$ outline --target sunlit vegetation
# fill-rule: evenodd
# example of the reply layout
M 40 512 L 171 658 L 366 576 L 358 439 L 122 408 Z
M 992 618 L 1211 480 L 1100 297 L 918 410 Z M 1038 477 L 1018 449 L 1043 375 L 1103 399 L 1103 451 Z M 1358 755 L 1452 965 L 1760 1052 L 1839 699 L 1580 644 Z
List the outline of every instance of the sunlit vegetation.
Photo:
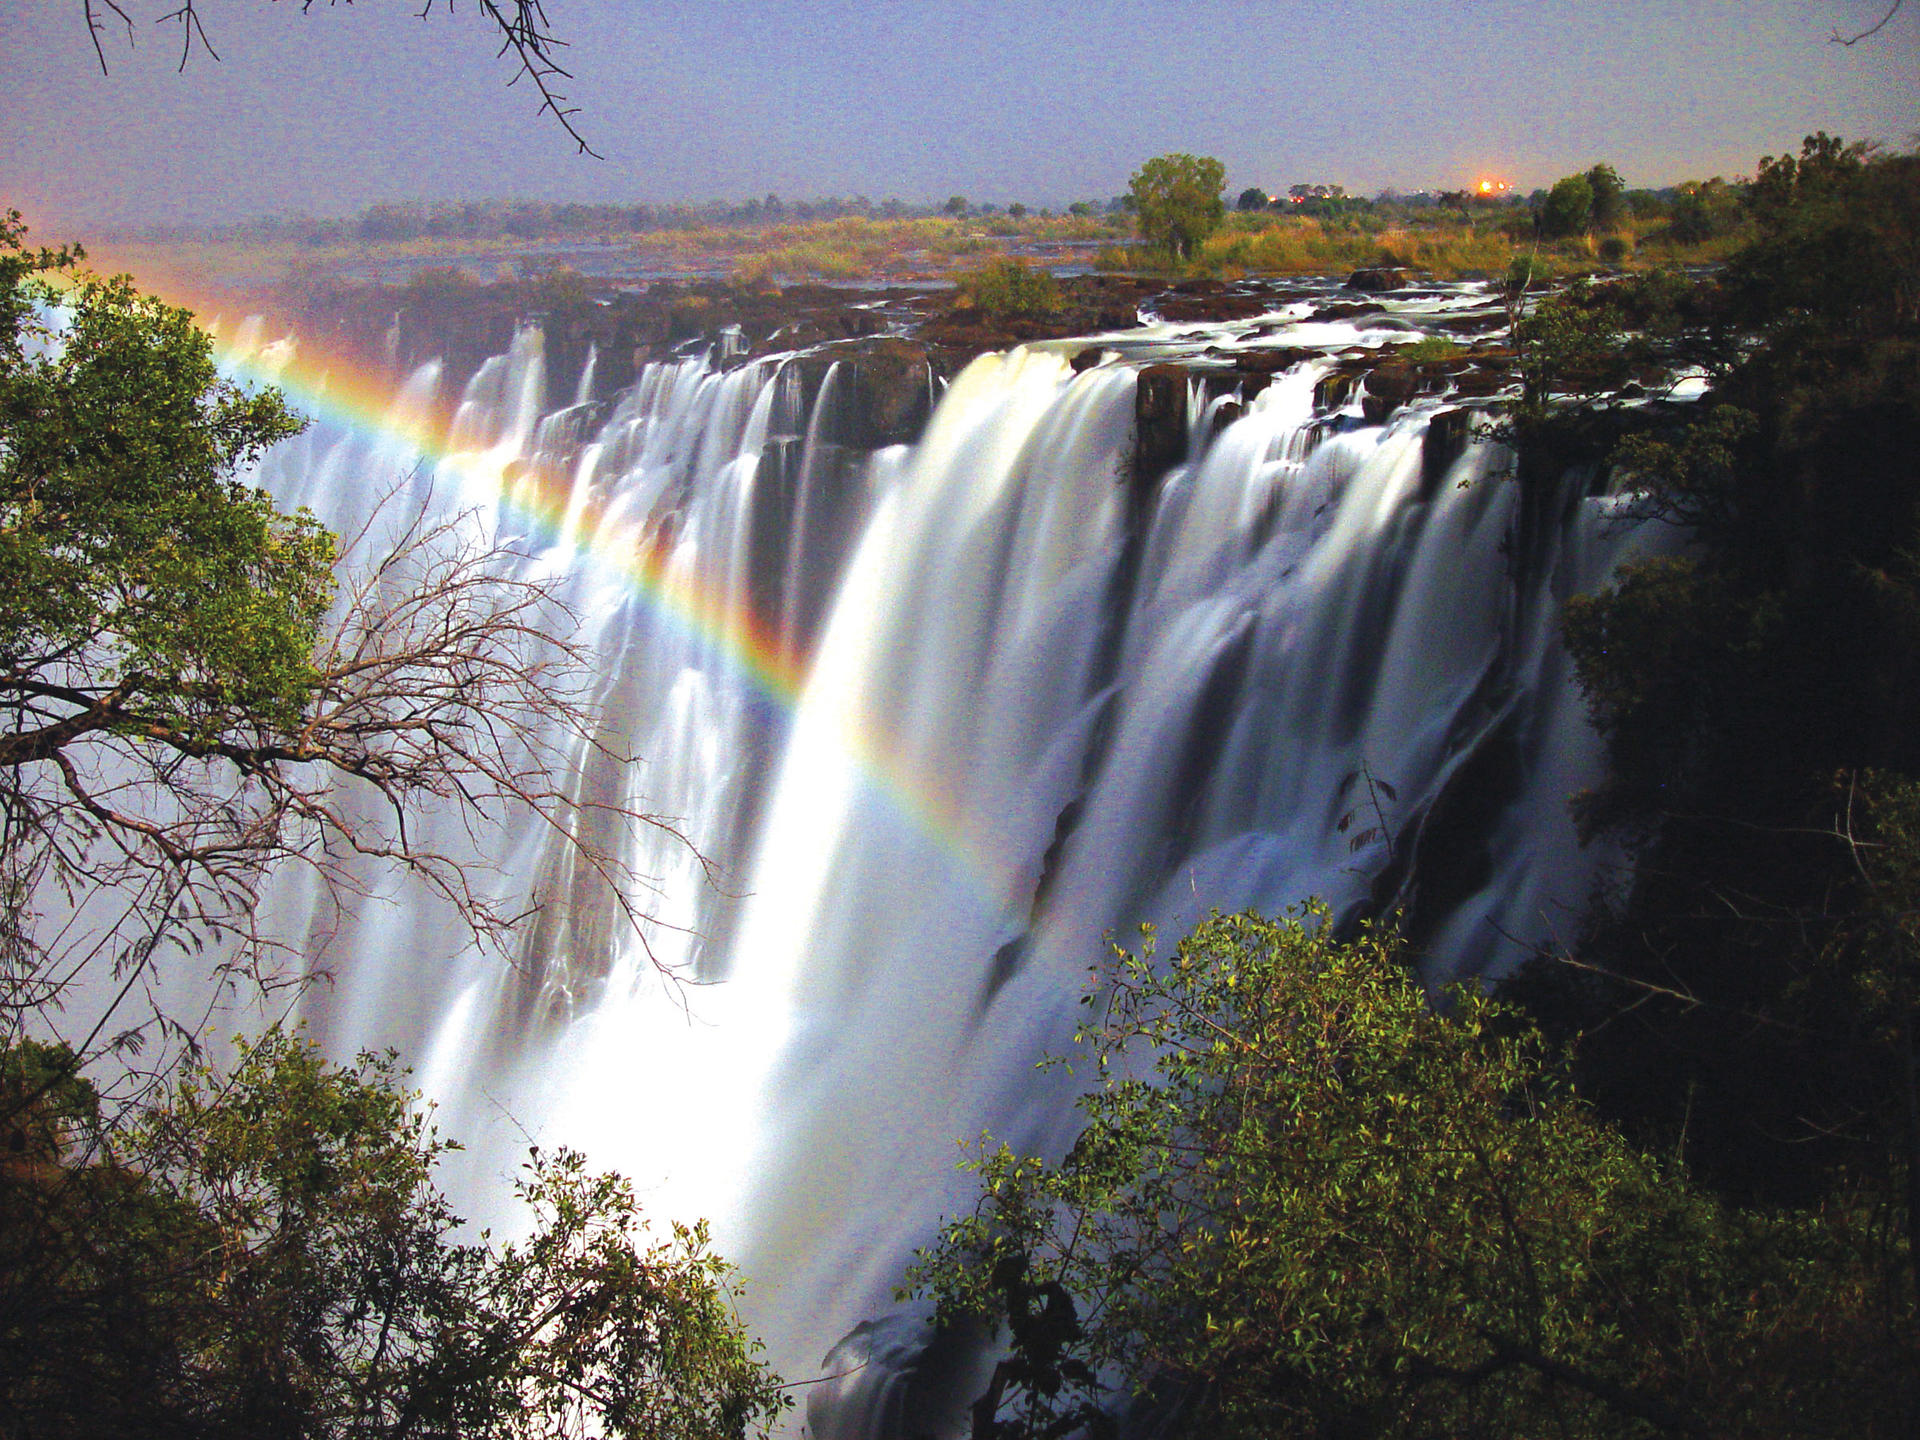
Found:
M 648 276 L 731 277 L 748 284 L 896 282 L 937 284 L 1002 253 L 1045 266 L 1083 266 L 1156 275 L 1225 278 L 1338 273 L 1387 263 L 1437 280 L 1501 275 L 1517 254 L 1546 255 L 1562 276 L 1669 263 L 1706 264 L 1721 262 L 1752 234 L 1744 181 L 1713 177 L 1656 190 L 1623 188 L 1611 167 L 1600 163 L 1551 187 L 1525 197 L 1504 191 L 1269 198 L 1255 186 L 1178 248 L 1143 237 L 1135 197 L 1075 202 L 1060 209 L 975 204 L 959 194 L 934 207 L 862 201 L 781 202 L 778 197 L 697 207 L 554 205 L 497 202 L 435 206 L 377 206 L 348 219 L 269 219 L 207 237 L 170 237 L 114 247 L 114 255 L 142 270 L 152 260 L 238 286 L 267 286 L 295 278 L 455 264 L 484 281 L 523 267 L 529 254 L 562 254 L 587 271 Z
M 1059 286 L 1050 272 L 1014 259 L 999 258 L 961 274 L 956 284 L 956 301 L 993 318 L 1041 316 L 1053 313 L 1060 304 Z

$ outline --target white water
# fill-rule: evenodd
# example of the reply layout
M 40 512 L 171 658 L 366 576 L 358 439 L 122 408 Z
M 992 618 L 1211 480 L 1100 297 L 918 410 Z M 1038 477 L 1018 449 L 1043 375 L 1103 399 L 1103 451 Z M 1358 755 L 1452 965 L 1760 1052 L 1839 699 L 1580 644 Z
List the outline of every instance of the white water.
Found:
M 491 1218 L 527 1139 L 576 1145 L 636 1178 L 661 1214 L 707 1214 L 748 1279 L 747 1314 L 787 1376 L 804 1379 L 859 1322 L 886 1313 L 905 1259 L 967 1195 L 954 1141 L 988 1130 L 1025 1146 L 1064 1143 L 1071 1095 L 1032 1072 L 1036 1057 L 1064 1045 L 1103 936 L 1151 919 L 1173 933 L 1211 907 L 1278 910 L 1314 894 L 1347 911 L 1416 843 L 1416 830 L 1469 757 L 1498 755 L 1503 800 L 1447 844 L 1478 849 L 1474 880 L 1428 909 L 1429 982 L 1500 970 L 1527 944 L 1565 933 L 1596 863 L 1575 844 L 1564 801 L 1592 778 L 1596 751 L 1553 635 L 1560 601 L 1600 580 L 1628 539 L 1604 523 L 1603 501 L 1571 499 L 1559 529 L 1521 544 L 1512 483 L 1484 477 L 1496 451 L 1478 443 L 1422 498 L 1422 439 L 1431 406 L 1401 411 L 1383 428 L 1311 414 L 1319 361 L 1288 372 L 1130 511 L 1135 371 L 1115 359 L 1079 374 L 1045 348 L 982 358 L 953 381 L 919 444 L 849 469 L 804 412 L 796 370 L 767 362 L 718 374 L 699 361 L 653 366 L 615 407 L 539 415 L 540 347 L 531 332 L 469 384 L 454 435 L 463 456 L 409 480 L 486 531 L 525 537 L 533 566 L 558 576 L 604 663 L 601 699 L 610 744 L 646 758 L 631 774 L 586 764 L 581 785 L 672 817 L 729 878 L 716 890 L 684 847 L 654 829 L 623 836 L 634 871 L 650 876 L 651 956 L 712 984 L 677 993 L 531 824 L 484 842 L 501 893 L 557 899 L 513 968 L 470 947 L 444 910 L 394 887 L 336 927 L 322 898 L 290 881 L 273 901 L 278 926 L 311 937 L 337 979 L 309 1002 L 310 1020 L 335 1050 L 395 1043 L 468 1151 L 456 1188 L 469 1212 Z M 715 616 L 823 614 L 803 692 L 791 709 L 758 692 L 738 668 L 738 618 L 690 628 L 656 613 L 621 560 L 649 535 L 726 603 Z M 413 456 L 324 426 L 268 458 L 265 483 L 345 531 L 361 523 L 374 476 L 405 471 Z M 876 1365 L 815 1412 L 816 1430 L 865 1434 L 905 1392 Z M 510 500 L 525 462 L 572 483 L 558 531 L 529 529 Z M 858 521 L 843 555 L 805 517 L 828 502 Z M 393 402 L 419 409 L 439 380 L 429 366 Z M 1379 821 L 1392 835 L 1353 849 L 1348 834 Z M 1351 345 L 1353 330 L 1320 324 L 1311 341 Z M 433 838 L 455 850 L 466 844 L 449 815 Z M 1166 346 L 1166 326 L 1115 344 Z M 1393 788 L 1374 812 L 1365 776 Z

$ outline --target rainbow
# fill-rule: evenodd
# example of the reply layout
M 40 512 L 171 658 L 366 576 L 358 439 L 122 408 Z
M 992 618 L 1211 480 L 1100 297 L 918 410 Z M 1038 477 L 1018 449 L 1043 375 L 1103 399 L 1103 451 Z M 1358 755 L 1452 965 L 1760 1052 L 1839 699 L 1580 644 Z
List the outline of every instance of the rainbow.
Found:
M 491 491 L 501 510 L 557 544 L 567 533 L 572 481 L 528 467 L 508 478 L 504 457 L 456 450 L 429 419 L 399 412 L 390 380 L 300 342 L 240 347 L 221 320 L 233 303 L 198 294 L 176 277 L 152 272 L 135 278 L 145 291 L 193 313 L 212 337 L 224 371 L 240 382 L 277 388 L 298 413 L 414 454 L 423 463 L 452 469 L 469 485 Z M 808 657 L 791 647 L 760 615 L 671 563 L 672 546 L 627 535 L 606 536 L 590 511 L 570 530 L 576 538 L 573 559 L 615 579 L 639 600 L 656 620 L 696 639 L 727 666 L 730 674 L 790 717 L 800 706 L 809 670 Z M 859 777 L 862 792 L 933 847 L 959 879 L 987 903 L 1010 892 L 1011 869 L 1007 862 L 969 839 L 970 826 L 950 784 L 913 768 L 877 726 L 865 723 L 844 727 L 839 745 Z

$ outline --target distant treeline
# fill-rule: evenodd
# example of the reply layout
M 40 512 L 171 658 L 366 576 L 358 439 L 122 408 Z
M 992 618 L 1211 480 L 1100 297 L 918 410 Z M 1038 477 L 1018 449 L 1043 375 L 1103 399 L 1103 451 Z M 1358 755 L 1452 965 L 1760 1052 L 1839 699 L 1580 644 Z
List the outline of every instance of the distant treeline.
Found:
M 798 224 L 854 217 L 888 219 L 1076 216 L 1119 219 L 1132 213 L 1129 195 L 1079 200 L 1057 208 L 972 201 L 958 193 L 938 203 L 836 196 L 789 200 L 771 192 L 762 198 L 657 204 L 558 203 L 511 200 L 381 203 L 348 216 L 268 215 L 225 226 L 146 227 L 119 238 L 161 240 L 204 238 L 326 245 L 357 242 L 400 243 L 423 239 L 473 241 L 573 238 Z M 1300 196 L 1251 186 L 1239 192 L 1234 209 L 1340 220 L 1412 218 L 1411 211 L 1439 220 L 1451 214 L 1462 220 L 1517 219 L 1539 213 L 1549 194 L 1546 190 L 1485 196 L 1470 190 L 1401 192 L 1390 188 L 1370 197 L 1346 194 L 1338 185 L 1293 186 Z M 1715 178 L 1625 192 L 1626 207 L 1635 220 L 1664 219 L 1679 211 L 1732 211 L 1746 182 Z
M 1045 215 L 1056 212 L 1015 202 L 1004 207 L 989 203 L 974 203 L 959 194 L 939 203 L 909 203 L 896 198 L 874 201 L 864 196 L 789 200 L 772 194 L 739 202 L 715 200 L 701 204 L 603 204 L 502 201 L 377 204 L 348 217 L 266 216 L 221 229 L 219 238 L 301 242 L 318 245 L 358 241 L 390 243 L 422 239 L 478 240 L 574 237 L 805 223 L 846 218 L 911 219 L 934 216 Z M 1073 203 L 1067 210 L 1076 215 L 1122 213 L 1125 204 L 1118 198 Z

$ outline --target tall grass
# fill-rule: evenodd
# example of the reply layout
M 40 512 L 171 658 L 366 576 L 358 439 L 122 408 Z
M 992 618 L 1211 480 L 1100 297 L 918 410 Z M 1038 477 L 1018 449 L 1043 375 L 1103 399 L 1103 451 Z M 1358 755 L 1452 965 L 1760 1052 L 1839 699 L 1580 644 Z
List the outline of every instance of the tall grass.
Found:
M 1375 229 L 1301 217 L 1286 217 L 1263 225 L 1225 227 L 1207 240 L 1191 266 L 1195 273 L 1218 276 L 1327 274 L 1378 265 L 1402 267 L 1444 278 L 1503 272 L 1515 250 L 1513 239 L 1495 230 L 1463 227 L 1386 227 Z

